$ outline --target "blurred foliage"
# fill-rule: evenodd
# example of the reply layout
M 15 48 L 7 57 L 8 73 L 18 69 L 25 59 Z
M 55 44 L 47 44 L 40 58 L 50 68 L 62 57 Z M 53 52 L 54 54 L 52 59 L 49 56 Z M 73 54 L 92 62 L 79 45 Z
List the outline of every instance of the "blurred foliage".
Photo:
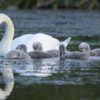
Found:
M 100 0 L 9 0 L 9 3 L 8 0 L 0 0 L 0 8 L 5 8 L 9 6 L 15 6 L 21 9 L 25 9 L 40 8 L 54 8 L 52 9 L 64 8 L 71 9 L 69 8 L 74 9 L 72 8 L 77 9 L 99 9 L 100 7 Z

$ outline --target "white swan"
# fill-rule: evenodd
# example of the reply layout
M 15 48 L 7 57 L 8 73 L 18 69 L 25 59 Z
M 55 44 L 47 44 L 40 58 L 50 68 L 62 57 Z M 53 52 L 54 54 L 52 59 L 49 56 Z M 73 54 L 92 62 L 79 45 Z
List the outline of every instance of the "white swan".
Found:
M 7 15 L 0 13 L 0 24 L 4 22 L 6 27 L 6 31 L 5 34 L 2 39 L 0 43 L 0 56 L 3 56 L 7 54 L 11 49 L 15 49 L 18 45 L 23 44 L 25 44 L 27 47 L 28 52 L 33 51 L 32 45 L 34 42 L 38 42 L 42 43 L 43 47 L 43 51 L 53 50 L 52 49 L 58 50 L 59 48 L 60 41 L 48 35 L 42 33 L 34 34 L 36 35 L 31 34 L 27 34 L 14 39 L 12 44 L 12 41 L 14 33 L 14 26 L 11 20 Z M 67 46 L 68 44 L 66 40 L 63 42 L 62 43 Z
M 33 51 L 33 46 L 32 48 L 33 43 L 40 42 L 41 43 L 43 47 L 43 51 L 53 50 L 51 49 L 59 50 L 59 46 L 61 42 L 57 39 L 56 39 L 51 36 L 41 33 L 36 33 L 38 34 L 29 34 L 23 35 L 19 37 L 14 39 L 12 43 L 12 49 L 16 49 L 17 46 L 21 44 L 23 44 L 27 46 L 27 52 Z M 68 44 L 68 40 L 66 40 L 62 42 L 66 47 Z
M 100 48 L 95 48 L 97 49 L 90 50 L 90 45 L 86 42 L 82 42 L 81 44 L 80 42 L 79 49 L 82 50 L 84 52 L 89 51 L 91 57 L 92 56 L 100 56 Z
M 10 95 L 13 89 L 14 83 L 14 78 L 11 66 L 9 63 L 9 62 L 4 61 L 3 63 L 3 67 L 2 70 L 3 68 L 2 73 L 3 77 L 5 80 L 6 81 L 4 89 L 0 89 L 0 100 L 5 100 L 7 97 L 8 96 Z
M 7 15 L 0 13 L 0 24 L 3 23 L 5 23 L 5 27 L 6 29 L 5 33 L 0 43 L 0 56 L 4 56 L 11 50 L 11 46 L 14 33 L 14 26 L 11 20 Z

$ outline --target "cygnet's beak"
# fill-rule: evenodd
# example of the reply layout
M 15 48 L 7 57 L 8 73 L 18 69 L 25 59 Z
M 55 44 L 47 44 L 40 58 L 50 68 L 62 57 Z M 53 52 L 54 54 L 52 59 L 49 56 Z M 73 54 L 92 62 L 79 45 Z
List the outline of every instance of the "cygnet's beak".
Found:
M 83 48 L 79 47 L 80 52 L 83 52 Z

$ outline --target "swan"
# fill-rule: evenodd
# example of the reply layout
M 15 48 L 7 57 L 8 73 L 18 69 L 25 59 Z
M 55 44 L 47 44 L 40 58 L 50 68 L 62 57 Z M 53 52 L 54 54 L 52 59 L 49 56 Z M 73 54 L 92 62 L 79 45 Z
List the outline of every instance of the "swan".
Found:
M 59 44 L 62 43 L 66 46 L 68 45 L 67 40 L 67 38 L 65 41 L 61 42 L 57 39 L 56 39 L 49 35 L 41 33 L 36 33 L 38 34 L 29 34 L 23 35 L 14 39 L 12 43 L 12 47 L 11 45 L 13 51 L 14 48 L 15 50 L 17 46 L 21 44 L 22 44 L 26 45 L 27 49 L 27 52 L 33 51 L 32 45 L 34 44 L 32 43 L 40 42 L 41 43 L 43 47 L 43 51 L 46 51 L 54 49 L 55 50 L 59 50 Z
M 16 38 L 12 41 L 14 34 L 14 26 L 10 18 L 6 15 L 2 13 L 0 13 L 0 24 L 3 23 L 5 23 L 6 29 L 6 31 L 0 43 L 0 56 L 4 56 L 5 55 L 11 50 L 15 49 L 18 45 L 23 44 L 25 44 L 27 47 L 28 52 L 32 51 L 33 50 L 32 45 L 34 42 L 41 42 L 43 46 L 43 51 L 53 50 L 52 49 L 58 50 L 60 42 L 60 41 L 48 35 L 42 33 L 34 34 L 36 35 L 30 34 L 23 35 L 17 38 Z M 67 44 L 66 40 L 61 43 L 65 44 L 67 47 L 68 42 Z
M 6 82 L 5 85 L 4 89 L 0 89 L 0 100 L 5 100 L 7 97 L 8 96 L 10 95 L 13 89 L 14 85 L 14 78 L 11 66 L 9 63 L 10 62 L 4 61 L 3 63 L 3 67 L 2 74 Z
M 80 42 L 79 49 L 82 50 L 84 52 L 89 51 L 91 57 L 92 56 L 100 56 L 100 48 L 95 48 L 97 49 L 90 50 L 90 45 L 86 42 L 82 42 L 81 44 Z
M 0 24 L 4 23 L 5 25 L 6 30 L 4 35 L 0 43 L 0 56 L 4 56 L 5 55 L 11 50 L 11 46 L 14 34 L 14 26 L 10 18 L 6 15 L 2 13 L 0 13 Z
M 86 52 L 82 52 L 76 51 L 72 52 L 70 51 L 66 51 L 66 49 L 64 45 L 62 43 L 59 47 L 60 53 L 60 57 L 61 61 L 63 59 L 80 59 L 87 60 L 89 57 L 89 52 L 88 51 Z

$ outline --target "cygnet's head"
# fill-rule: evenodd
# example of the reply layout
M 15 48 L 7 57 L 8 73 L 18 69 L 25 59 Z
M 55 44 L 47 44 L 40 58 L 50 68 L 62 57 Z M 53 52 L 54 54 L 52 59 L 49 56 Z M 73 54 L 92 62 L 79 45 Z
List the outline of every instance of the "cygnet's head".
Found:
M 22 45 L 19 45 L 15 48 L 18 50 L 20 50 L 24 52 L 27 52 L 27 48 L 25 44 L 20 44 Z
M 22 60 L 26 60 L 30 59 L 30 56 L 26 53 L 22 52 L 24 51 L 18 50 L 13 50 L 11 51 L 7 54 L 5 58 L 10 59 L 15 59 Z
M 43 51 L 42 44 L 39 42 L 37 42 L 33 44 L 33 47 L 34 51 Z
M 90 47 L 88 43 L 84 42 L 82 42 L 81 44 L 80 42 L 79 49 L 80 50 L 84 52 L 90 52 Z

